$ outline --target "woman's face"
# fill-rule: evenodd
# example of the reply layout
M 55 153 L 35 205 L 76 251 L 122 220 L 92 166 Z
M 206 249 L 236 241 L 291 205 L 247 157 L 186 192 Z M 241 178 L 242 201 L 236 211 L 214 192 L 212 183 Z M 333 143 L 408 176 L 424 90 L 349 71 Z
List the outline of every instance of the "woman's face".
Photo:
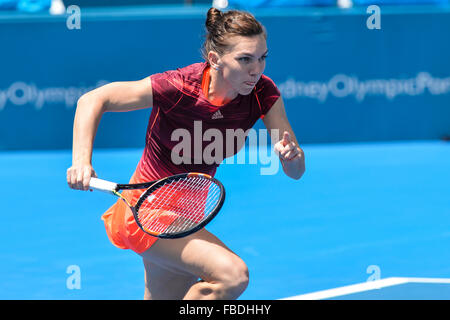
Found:
M 256 84 L 259 80 L 265 68 L 265 60 L 267 56 L 267 46 L 265 38 L 263 34 L 251 37 L 237 36 L 233 36 L 228 39 L 229 44 L 228 48 L 223 55 L 218 58 L 217 62 L 220 72 L 225 83 L 229 90 L 242 95 L 246 95 L 250 94 Z

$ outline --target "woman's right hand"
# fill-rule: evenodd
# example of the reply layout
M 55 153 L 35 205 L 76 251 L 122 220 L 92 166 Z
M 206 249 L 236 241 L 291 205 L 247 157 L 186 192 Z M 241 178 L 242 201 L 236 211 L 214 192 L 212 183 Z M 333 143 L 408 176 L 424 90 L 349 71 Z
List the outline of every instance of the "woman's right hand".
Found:
M 92 166 L 93 165 L 88 164 L 80 165 L 75 164 L 70 167 L 67 171 L 67 181 L 70 188 L 78 190 L 89 190 L 89 183 L 91 177 L 97 177 L 96 173 Z

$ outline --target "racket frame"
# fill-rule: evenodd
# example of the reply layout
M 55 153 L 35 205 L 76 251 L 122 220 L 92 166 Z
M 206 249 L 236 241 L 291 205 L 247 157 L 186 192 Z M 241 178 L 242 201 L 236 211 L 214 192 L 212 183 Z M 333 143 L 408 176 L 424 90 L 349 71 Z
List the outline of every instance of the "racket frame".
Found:
M 147 234 L 158 238 L 169 239 L 181 238 L 196 232 L 205 226 L 215 217 L 222 207 L 225 199 L 225 189 L 221 182 L 207 174 L 202 173 L 190 172 L 171 176 L 154 181 L 134 184 L 119 184 L 96 178 L 91 178 L 90 187 L 97 190 L 118 196 L 121 199 L 128 205 L 132 212 L 135 220 L 140 229 Z M 194 177 L 199 176 L 206 178 L 219 187 L 220 191 L 220 199 L 207 217 L 200 223 L 194 227 L 188 230 L 175 233 L 166 234 L 164 233 L 157 234 L 145 229 L 141 224 L 138 217 L 138 213 L 139 209 L 145 200 L 157 189 L 169 181 L 189 177 Z M 147 189 L 139 196 L 137 203 L 133 206 L 128 201 L 119 191 L 122 190 L 135 190 L 138 189 Z
M 136 204 L 132 209 L 133 214 L 136 222 L 140 228 L 142 230 L 146 233 L 159 238 L 168 239 L 182 238 L 188 235 L 196 232 L 201 229 L 209 223 L 218 213 L 222 207 L 225 199 L 225 189 L 220 181 L 206 174 L 200 173 L 185 173 L 176 175 L 161 179 L 155 182 L 142 193 L 138 200 Z M 196 176 L 201 176 L 209 180 L 214 183 L 219 187 L 220 191 L 220 199 L 212 210 L 210 214 L 200 223 L 194 227 L 188 230 L 175 233 L 165 234 L 166 233 L 154 234 L 145 229 L 141 224 L 138 217 L 138 213 L 139 209 L 145 200 L 156 190 L 163 185 L 169 181 L 173 180 L 177 180 L 181 178 L 193 177 Z M 144 183 L 141 185 L 147 184 L 148 187 L 148 183 Z

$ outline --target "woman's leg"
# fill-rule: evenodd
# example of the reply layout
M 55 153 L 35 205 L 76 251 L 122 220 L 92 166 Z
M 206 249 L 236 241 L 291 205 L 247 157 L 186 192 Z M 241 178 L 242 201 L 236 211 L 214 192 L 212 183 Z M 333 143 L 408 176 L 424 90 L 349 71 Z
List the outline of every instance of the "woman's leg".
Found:
M 243 261 L 215 236 L 206 230 L 203 229 L 191 235 L 180 239 L 160 239 L 151 247 L 140 255 L 144 258 L 146 269 L 146 298 L 166 297 L 162 299 L 177 299 L 184 294 L 184 299 L 235 299 L 241 295 L 248 285 L 248 269 Z M 199 277 L 202 281 L 194 282 Z
M 145 289 L 144 300 L 181 300 L 186 294 L 192 285 L 193 285 L 197 282 L 198 278 L 195 276 L 171 270 L 164 268 L 145 259 L 143 259 L 145 270 Z

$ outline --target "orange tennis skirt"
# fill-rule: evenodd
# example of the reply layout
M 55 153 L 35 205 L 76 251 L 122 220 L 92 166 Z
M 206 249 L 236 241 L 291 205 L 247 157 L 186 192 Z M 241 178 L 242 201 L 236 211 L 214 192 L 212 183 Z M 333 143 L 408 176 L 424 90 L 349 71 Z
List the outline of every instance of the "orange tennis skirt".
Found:
M 107 210 L 102 216 L 108 237 L 112 244 L 121 249 L 130 249 L 139 254 L 147 250 L 156 242 L 158 238 L 149 235 L 142 231 L 137 224 L 134 218 L 132 211 L 122 199 L 118 199 L 116 203 Z M 138 190 L 124 190 L 122 194 L 133 206 L 137 201 L 145 189 L 140 189 Z M 131 178 L 130 183 L 138 183 L 144 181 L 138 171 L 136 171 Z

